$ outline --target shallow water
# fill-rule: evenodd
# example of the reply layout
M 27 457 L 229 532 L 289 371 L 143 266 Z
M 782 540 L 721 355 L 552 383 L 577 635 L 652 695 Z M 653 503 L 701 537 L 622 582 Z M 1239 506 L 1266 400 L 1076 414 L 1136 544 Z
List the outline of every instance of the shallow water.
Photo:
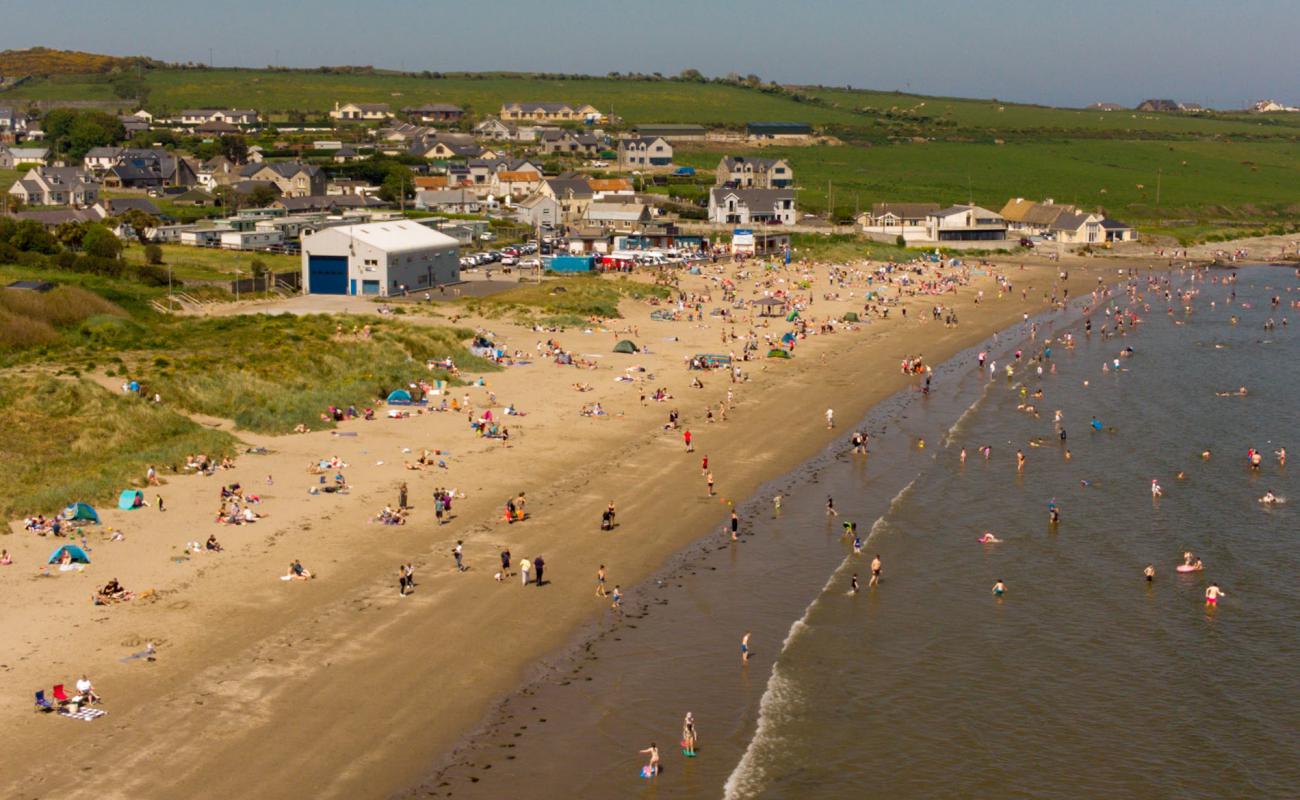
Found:
M 502 796 L 861 797 L 865 789 L 892 797 L 1293 796 L 1298 766 L 1296 648 L 1299 638 L 1295 503 L 1266 509 L 1255 501 L 1267 488 L 1300 502 L 1300 485 L 1270 455 L 1297 433 L 1298 346 L 1288 330 L 1262 331 L 1271 295 L 1297 299 L 1290 270 L 1251 268 L 1241 271 L 1235 306 L 1223 303 L 1230 288 L 1204 281 L 1192 314 L 1165 315 L 1163 298 L 1149 292 L 1144 324 L 1127 337 L 1077 336 L 1075 349 L 1053 344 L 1057 373 L 1025 381 L 1044 390 L 1039 420 L 1017 410 L 1019 378 L 988 380 L 968 353 L 937 369 L 934 394 L 905 393 L 880 406 L 861 427 L 872 432 L 871 455 L 851 457 L 842 445 L 769 486 L 741 510 L 746 536 L 736 545 L 720 532 L 679 557 L 654 584 L 631 591 L 625 620 L 606 619 L 599 635 L 571 658 L 556 659 L 552 676 L 507 703 L 487 731 L 420 792 L 470 797 Z M 700 756 L 686 760 L 675 748 L 682 715 L 690 709 L 700 722 Z M 638 748 L 660 745 L 666 770 L 653 781 L 640 781 Z M 886 564 L 882 585 L 850 596 L 848 577 L 857 571 L 864 586 L 876 551 Z M 839 526 L 848 519 L 870 534 L 863 556 L 854 556 Z M 1205 573 L 1179 576 L 1172 569 L 1189 548 L 1205 560 Z M 1020 331 L 1004 333 L 995 351 L 1001 365 L 1024 340 Z M 1218 609 L 1205 610 L 1201 593 L 1211 579 L 1228 592 Z M 1244 468 L 1244 450 L 1253 445 L 1269 454 L 1259 475 Z M 1072 458 L 1067 462 L 1051 420 L 1061 408 Z M 744 630 L 753 630 L 754 659 L 743 666 L 737 645 Z M 1136 349 L 1120 371 L 1100 371 L 1125 345 Z M 1215 390 L 1250 386 L 1246 398 L 1216 398 Z M 989 589 L 998 577 L 1009 585 L 1005 599 L 995 601 Z M 1049 526 L 1047 504 L 1055 499 L 1064 519 Z M 984 546 L 975 539 L 989 529 L 1005 542 Z M 1026 472 L 1016 475 L 1015 449 L 1028 455 Z M 1158 570 L 1151 587 L 1140 576 L 1148 561 Z M 1054 315 L 1058 334 L 1079 315 Z M 834 495 L 840 518 L 825 514 L 826 495 Z M 1160 480 L 1166 496 L 1152 500 L 1150 479 Z M 1086 423 L 1095 414 L 1109 430 L 1093 433 Z M 778 490 L 787 496 L 778 515 L 769 500 Z M 975 451 L 985 442 L 994 448 L 988 464 Z

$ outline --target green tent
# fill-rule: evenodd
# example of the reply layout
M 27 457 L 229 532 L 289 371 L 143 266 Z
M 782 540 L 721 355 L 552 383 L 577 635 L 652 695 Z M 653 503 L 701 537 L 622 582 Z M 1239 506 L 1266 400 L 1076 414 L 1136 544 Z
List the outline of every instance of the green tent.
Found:
M 63 518 L 70 521 L 90 521 L 96 523 L 100 522 L 99 517 L 95 509 L 91 506 L 83 502 L 77 502 L 68 506 L 63 513 Z
M 859 322 L 860 320 L 859 315 L 855 312 L 846 312 L 843 317 L 844 321 L 849 322 Z
M 789 313 L 786 318 L 787 321 L 791 322 L 795 321 L 799 319 L 799 311 L 795 310 Z
M 635 343 L 629 340 L 622 340 L 614 346 L 613 353 L 636 354 L 639 350 Z
M 778 358 L 787 359 L 791 358 L 791 354 L 787 350 L 779 348 L 773 348 L 769 350 L 768 357 L 771 358 Z

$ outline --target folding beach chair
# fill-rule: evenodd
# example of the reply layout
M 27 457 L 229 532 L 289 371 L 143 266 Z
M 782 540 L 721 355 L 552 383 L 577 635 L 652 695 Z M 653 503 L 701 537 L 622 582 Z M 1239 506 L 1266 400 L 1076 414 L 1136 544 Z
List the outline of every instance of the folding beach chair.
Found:
M 52 712 L 54 708 L 53 704 L 46 698 L 44 690 L 37 690 L 35 693 L 35 710 L 39 712 Z
M 52 694 L 53 698 L 61 705 L 69 704 L 72 700 L 66 693 L 63 684 L 58 684 L 53 687 Z

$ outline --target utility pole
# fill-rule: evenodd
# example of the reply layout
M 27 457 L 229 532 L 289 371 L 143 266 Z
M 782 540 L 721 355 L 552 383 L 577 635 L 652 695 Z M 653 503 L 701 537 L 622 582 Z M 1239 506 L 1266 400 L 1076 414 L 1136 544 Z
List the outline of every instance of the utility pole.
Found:
M 834 217 L 833 185 L 832 180 L 828 178 L 828 201 L 827 205 L 828 211 L 828 217 L 833 223 Z
M 1155 204 L 1157 209 L 1159 208 L 1160 204 L 1162 169 L 1157 169 L 1157 181 L 1156 200 Z

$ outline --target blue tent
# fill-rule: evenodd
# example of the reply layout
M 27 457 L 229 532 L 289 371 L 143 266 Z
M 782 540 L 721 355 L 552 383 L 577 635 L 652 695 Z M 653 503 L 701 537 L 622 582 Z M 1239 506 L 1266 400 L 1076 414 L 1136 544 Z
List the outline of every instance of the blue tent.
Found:
M 412 397 L 406 390 L 398 389 L 390 393 L 387 398 L 388 405 L 407 405 L 412 403 Z
M 143 494 L 140 490 L 130 489 L 122 491 L 119 497 L 118 504 L 118 508 L 122 510 L 131 510 L 143 506 Z
M 70 521 L 83 520 L 99 523 L 100 521 L 97 511 L 89 505 L 83 502 L 77 502 L 68 506 L 63 513 L 63 518 Z
M 90 560 L 83 549 L 75 545 L 65 544 L 56 549 L 50 557 L 47 563 L 52 564 L 58 563 L 65 551 L 70 555 L 72 561 L 78 563 L 89 564 Z
M 790 343 L 795 341 L 796 337 L 794 333 L 790 332 L 786 332 L 781 338 L 782 343 Z

